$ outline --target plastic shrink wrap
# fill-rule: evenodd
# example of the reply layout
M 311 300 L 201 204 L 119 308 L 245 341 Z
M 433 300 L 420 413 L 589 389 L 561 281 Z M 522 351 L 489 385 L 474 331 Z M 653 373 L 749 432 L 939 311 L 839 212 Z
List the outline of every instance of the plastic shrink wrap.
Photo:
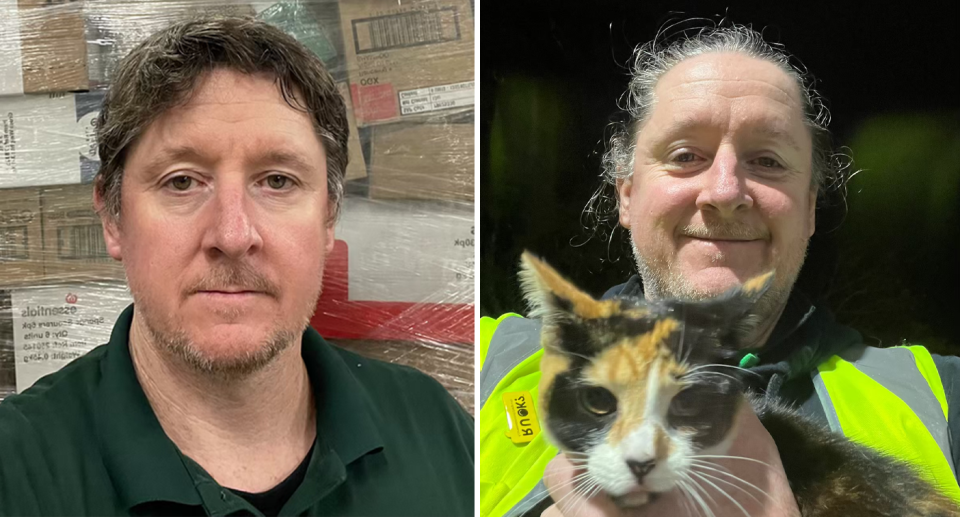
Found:
M 366 0 L 277 2 L 98 0 L 59 2 L 44 0 L 0 0 L 0 296 L 0 397 L 27 389 L 33 382 L 107 340 L 116 316 L 132 301 L 121 264 L 107 256 L 100 221 L 92 206 L 92 183 L 99 167 L 94 127 L 103 94 L 120 59 L 146 37 L 176 21 L 203 15 L 255 16 L 281 27 L 317 54 L 336 78 L 348 103 L 351 130 L 343 212 L 337 226 L 335 249 L 327 261 L 323 291 L 311 323 L 329 341 L 374 358 L 413 366 L 437 378 L 468 410 L 473 411 L 474 262 L 473 13 L 469 0 Z

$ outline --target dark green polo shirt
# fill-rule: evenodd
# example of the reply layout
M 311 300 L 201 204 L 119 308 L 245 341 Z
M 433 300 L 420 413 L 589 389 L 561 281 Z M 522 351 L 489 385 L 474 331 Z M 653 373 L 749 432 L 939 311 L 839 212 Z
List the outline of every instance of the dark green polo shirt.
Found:
M 128 334 L 134 311 L 130 306 L 119 317 L 109 341 L 55 373 L 41 379 L 33 387 L 0 403 L 0 515 L 201 515 L 260 514 L 254 507 L 213 480 L 200 466 L 182 454 L 163 431 L 136 378 L 128 348 Z M 474 421 L 437 381 L 413 369 L 368 359 L 327 344 L 312 328 L 303 334 L 302 352 L 317 402 L 317 438 L 304 480 L 283 508 L 280 515 L 375 515 L 444 516 L 473 515 Z

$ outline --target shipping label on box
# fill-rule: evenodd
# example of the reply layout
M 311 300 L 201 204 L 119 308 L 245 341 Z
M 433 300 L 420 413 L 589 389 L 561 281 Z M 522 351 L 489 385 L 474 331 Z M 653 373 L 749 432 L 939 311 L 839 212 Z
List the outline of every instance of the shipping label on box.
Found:
M 0 188 L 87 183 L 92 182 L 99 166 L 95 137 L 96 123 L 102 101 L 102 93 L 58 93 L 58 94 L 0 97 L 0 156 Z
M 336 229 L 336 238 L 346 242 L 349 249 L 348 261 L 348 299 L 352 301 L 375 301 L 452 304 L 472 304 L 474 289 L 474 216 L 472 207 L 448 203 L 424 202 L 379 202 L 353 197 L 344 204 L 344 212 Z
M 60 187 L 41 188 L 41 218 L 44 238 L 43 249 L 44 275 L 46 280 L 60 282 L 68 280 L 123 280 L 125 276 L 122 264 L 108 255 L 100 218 L 94 209 L 92 199 L 93 185 L 72 185 Z
M 0 190 L 0 286 L 21 285 L 25 282 L 40 280 L 43 276 L 42 243 L 42 235 L 40 209 L 40 197 L 37 189 L 17 189 L 13 190 Z
M 473 14 L 469 0 L 432 0 L 398 3 L 392 0 L 341 1 L 340 9 L 350 87 L 358 126 L 391 122 L 412 117 L 471 107 L 474 102 L 474 55 Z
M 13 317 L 13 334 L 17 391 L 22 392 L 40 378 L 58 370 L 73 360 L 100 345 L 108 342 L 112 328 L 118 316 L 133 301 L 124 284 L 85 284 L 21 289 L 11 291 L 11 302 Z
M 471 118 L 465 118 L 457 123 L 438 121 L 427 123 L 400 123 L 376 126 L 372 131 L 369 182 L 369 194 L 371 199 L 427 199 L 465 201 L 472 201 L 474 197 L 474 125 Z

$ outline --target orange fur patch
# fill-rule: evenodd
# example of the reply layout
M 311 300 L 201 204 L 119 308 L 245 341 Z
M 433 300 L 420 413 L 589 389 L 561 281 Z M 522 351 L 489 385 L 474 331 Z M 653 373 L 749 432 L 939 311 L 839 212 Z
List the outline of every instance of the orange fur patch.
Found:
M 657 462 L 663 462 L 668 458 L 673 448 L 671 440 L 665 430 L 661 427 L 657 427 L 655 434 L 655 458 Z
M 743 284 L 742 289 L 743 293 L 748 296 L 752 296 L 765 287 L 774 274 L 772 271 L 764 274 L 759 275 L 748 280 Z
M 650 375 L 657 375 L 665 381 L 672 378 L 669 374 L 681 371 L 685 368 L 677 362 L 666 346 L 666 339 L 679 328 L 679 322 L 671 318 L 666 318 L 656 322 L 652 331 L 639 336 L 623 340 L 600 353 L 584 371 L 584 376 L 589 382 L 610 389 L 618 399 L 617 419 L 611 428 L 608 439 L 611 444 L 617 444 L 643 421 L 646 407 L 647 383 Z M 653 363 L 660 358 L 660 371 L 652 371 Z
M 545 398 L 548 393 L 557 375 L 570 369 L 570 359 L 566 356 L 546 349 L 541 359 L 540 366 L 541 375 L 538 386 L 540 421 L 545 422 L 547 415 L 547 406 Z
M 570 302 L 574 313 L 584 319 L 595 319 L 609 317 L 618 310 L 619 302 L 611 301 L 598 301 L 580 290 L 564 278 L 551 267 L 528 252 L 524 252 L 521 259 L 526 264 L 535 272 L 537 280 L 544 290 Z

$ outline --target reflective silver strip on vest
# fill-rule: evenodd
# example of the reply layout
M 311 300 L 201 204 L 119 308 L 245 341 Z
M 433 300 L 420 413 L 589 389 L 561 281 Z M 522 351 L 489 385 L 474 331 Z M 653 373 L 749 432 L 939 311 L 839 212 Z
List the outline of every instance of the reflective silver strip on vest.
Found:
M 541 348 L 540 339 L 541 321 L 518 317 L 507 317 L 500 322 L 492 338 L 478 379 L 477 386 L 481 409 L 499 382 L 521 363 L 535 353 Z
M 519 517 L 533 508 L 547 497 L 549 496 L 549 492 L 542 480 L 537 483 L 533 489 L 529 492 L 513 507 L 505 513 L 503 517 Z
M 851 348 L 838 355 L 895 395 L 908 405 L 923 423 L 940 448 L 950 467 L 952 473 L 956 476 L 956 470 L 950 449 L 948 424 L 941 405 L 917 366 L 915 356 L 908 348 L 891 348 L 885 349 L 863 346 Z M 814 384 L 832 430 L 842 433 L 837 414 L 818 370 L 812 372 Z

